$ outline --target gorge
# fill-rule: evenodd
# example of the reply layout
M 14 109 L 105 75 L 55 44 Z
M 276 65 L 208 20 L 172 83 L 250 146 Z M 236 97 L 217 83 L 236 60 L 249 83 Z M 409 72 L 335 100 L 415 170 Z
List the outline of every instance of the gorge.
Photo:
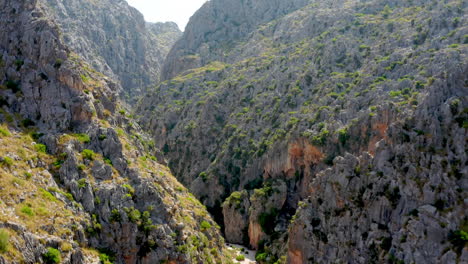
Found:
M 468 43 L 467 2 L 460 0 L 431 1 L 415 0 L 209 0 L 192 17 L 183 33 L 175 23 L 150 23 L 124 0 L 0 0 L 0 263 L 238 263 L 242 255 L 225 244 L 239 244 L 256 251 L 256 263 L 468 263 L 468 160 L 467 153 L 468 107 Z

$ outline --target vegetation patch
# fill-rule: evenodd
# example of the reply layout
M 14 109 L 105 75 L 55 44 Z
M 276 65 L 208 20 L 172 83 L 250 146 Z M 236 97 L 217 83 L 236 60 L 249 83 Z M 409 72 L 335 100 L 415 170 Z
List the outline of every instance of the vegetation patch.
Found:
M 35 144 L 34 146 L 37 152 L 42 153 L 46 153 L 47 151 L 47 147 L 43 144 Z
M 9 245 L 9 238 L 10 240 L 9 233 L 4 229 L 0 229 L 0 253 L 4 253 L 8 251 Z
M 202 230 L 203 231 L 204 231 L 211 228 L 212 226 L 209 222 L 204 220 L 204 221 L 201 222 L 200 226 Z
M 89 135 L 81 133 L 82 134 L 73 134 L 73 135 L 76 139 L 82 143 L 88 143 L 90 142 L 90 138 Z
M 60 251 L 54 248 L 50 247 L 48 247 L 46 252 L 43 255 L 43 259 L 46 264 L 57 264 L 61 262 L 61 255 Z
M 84 159 L 87 159 L 91 161 L 95 159 L 96 155 L 95 152 L 89 149 L 84 149 L 81 153 Z

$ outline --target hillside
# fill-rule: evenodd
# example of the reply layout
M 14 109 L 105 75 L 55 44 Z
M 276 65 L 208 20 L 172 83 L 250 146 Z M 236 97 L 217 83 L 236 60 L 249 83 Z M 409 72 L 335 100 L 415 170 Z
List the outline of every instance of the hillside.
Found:
M 455 236 L 466 231 L 467 130 L 468 98 L 466 2 L 460 1 L 431 2 L 423 1 L 292 1 L 293 9 L 278 5 L 279 14 L 246 16 L 255 12 L 270 14 L 267 8 L 260 8 L 265 1 L 244 1 L 230 5 L 221 0 L 212 0 L 193 16 L 185 33 L 172 49 L 164 66 L 163 82 L 150 89 L 137 108 L 140 124 L 153 134 L 157 147 L 163 150 L 176 177 L 194 193 L 224 227 L 226 240 L 260 249 L 260 262 L 273 263 L 278 260 L 290 263 L 375 263 L 403 261 L 407 263 L 450 263 L 467 261 L 468 255 L 462 239 Z M 209 26 L 223 25 L 220 39 L 216 36 L 218 31 Z M 234 20 L 237 13 L 246 21 Z
M 1 263 L 229 263 L 231 258 L 218 227 L 206 210 L 172 175 L 160 153 L 145 134 L 126 112 L 118 96 L 120 86 L 110 78 L 95 70 L 67 45 L 59 25 L 54 22 L 48 4 L 43 1 L 0 1 L 0 124 L 0 259 Z

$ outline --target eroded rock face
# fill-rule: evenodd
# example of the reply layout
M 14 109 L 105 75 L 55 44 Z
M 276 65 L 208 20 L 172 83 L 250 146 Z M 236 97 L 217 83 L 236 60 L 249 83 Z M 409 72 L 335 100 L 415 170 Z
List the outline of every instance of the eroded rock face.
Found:
M 141 13 L 129 6 L 125 0 L 112 1 L 108 0 L 102 1 L 72 0 L 63 1 L 51 0 L 41 0 L 44 4 L 48 6 L 49 14 L 59 26 L 65 43 L 69 47 L 86 61 L 96 70 L 110 77 L 117 82 L 129 96 L 127 101 L 135 101 L 135 97 L 140 95 L 146 87 L 159 81 L 159 77 L 164 60 L 171 47 L 180 36 L 181 32 L 175 23 L 171 22 L 165 23 L 146 23 Z

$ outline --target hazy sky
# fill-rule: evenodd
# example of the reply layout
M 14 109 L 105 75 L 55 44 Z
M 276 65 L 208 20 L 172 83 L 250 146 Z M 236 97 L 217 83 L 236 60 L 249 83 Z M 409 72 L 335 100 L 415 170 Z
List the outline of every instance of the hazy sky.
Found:
M 171 21 L 176 22 L 181 30 L 183 31 L 190 18 L 207 0 L 126 0 L 130 5 L 138 9 L 144 16 L 146 21 L 151 22 L 162 22 Z

